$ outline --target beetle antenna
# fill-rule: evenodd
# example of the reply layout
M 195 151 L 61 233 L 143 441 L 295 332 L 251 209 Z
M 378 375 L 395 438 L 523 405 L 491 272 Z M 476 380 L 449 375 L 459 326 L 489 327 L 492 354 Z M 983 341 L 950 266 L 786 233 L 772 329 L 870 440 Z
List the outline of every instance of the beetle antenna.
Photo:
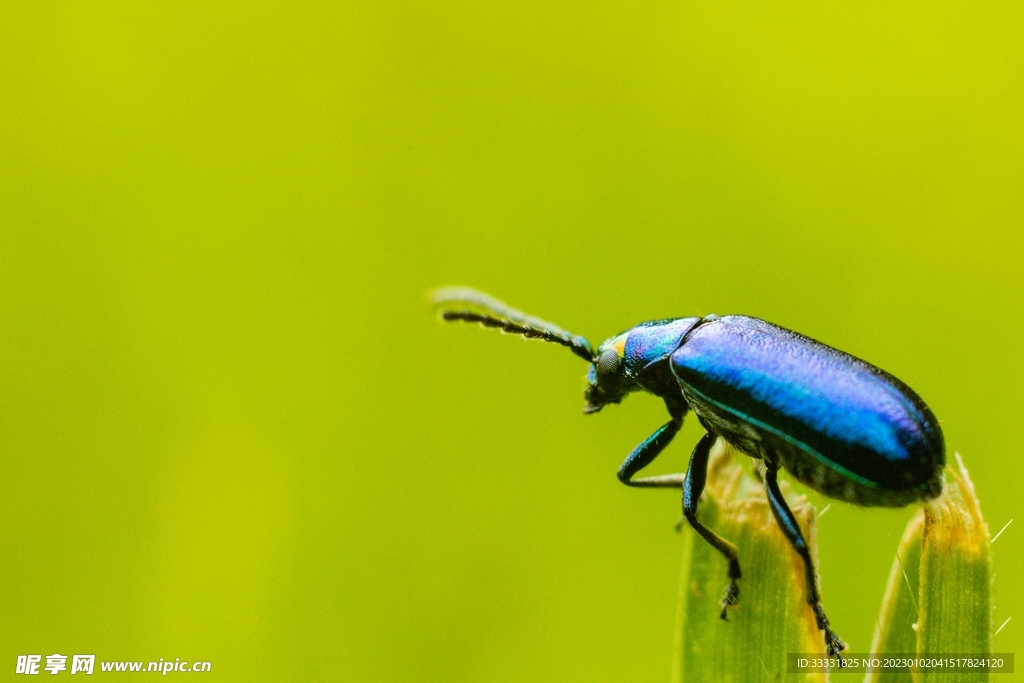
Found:
M 440 316 L 444 321 L 457 321 L 474 322 L 486 327 L 498 328 L 503 332 L 554 343 L 568 347 L 574 354 L 590 362 L 595 362 L 595 352 L 589 341 L 582 336 L 574 335 L 549 322 L 523 313 L 480 291 L 463 287 L 447 287 L 436 291 L 432 296 L 432 302 L 441 307 Z

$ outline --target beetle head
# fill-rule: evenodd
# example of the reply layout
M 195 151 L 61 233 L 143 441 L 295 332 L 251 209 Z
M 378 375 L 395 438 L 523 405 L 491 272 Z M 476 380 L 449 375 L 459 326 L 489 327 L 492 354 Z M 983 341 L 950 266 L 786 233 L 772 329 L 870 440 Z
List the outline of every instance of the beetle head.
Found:
M 588 385 L 584 394 L 586 402 L 584 412 L 588 414 L 596 412 L 609 403 L 619 403 L 630 392 L 638 388 L 633 380 L 628 377 L 624 354 L 628 332 L 608 340 L 600 346 L 587 375 Z

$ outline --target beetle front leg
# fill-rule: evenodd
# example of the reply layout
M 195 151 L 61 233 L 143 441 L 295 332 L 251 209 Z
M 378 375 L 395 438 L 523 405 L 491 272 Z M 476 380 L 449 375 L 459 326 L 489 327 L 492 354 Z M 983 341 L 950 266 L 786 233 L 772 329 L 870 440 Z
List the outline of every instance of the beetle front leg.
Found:
M 706 433 L 699 441 L 692 452 L 683 487 L 683 514 L 691 526 L 713 547 L 729 560 L 729 573 L 730 583 L 721 602 L 721 618 L 727 621 L 727 607 L 737 605 L 739 590 L 737 581 L 741 576 L 737 547 L 717 535 L 697 520 L 697 505 L 706 483 L 710 450 L 717 438 L 710 433 Z
M 683 479 L 683 474 L 669 474 L 633 480 L 634 475 L 653 461 L 672 440 L 679 430 L 682 422 L 682 418 L 675 418 L 657 430 L 649 437 L 634 449 L 619 468 L 617 475 L 620 481 L 628 486 L 639 487 L 666 488 L 681 488 Z
M 819 630 L 823 630 L 829 656 L 837 656 L 846 646 L 832 630 L 828 619 L 824 613 L 817 587 L 816 574 L 810 555 L 809 549 L 795 518 L 788 506 L 782 494 L 777 481 L 777 465 L 766 461 L 764 480 L 771 509 L 784 534 L 803 561 L 805 571 L 806 597 L 814 612 Z

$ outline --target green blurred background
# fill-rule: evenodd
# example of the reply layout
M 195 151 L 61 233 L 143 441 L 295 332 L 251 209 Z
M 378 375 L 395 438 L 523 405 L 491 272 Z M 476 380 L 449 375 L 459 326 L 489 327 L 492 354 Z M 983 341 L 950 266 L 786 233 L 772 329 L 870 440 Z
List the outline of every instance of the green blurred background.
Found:
M 1024 10 L 1019 3 L 579 3 L 47 3 L 5 2 L 0 35 L 0 673 L 12 677 L 17 654 L 95 653 L 100 660 L 211 660 L 205 680 L 484 681 L 665 681 L 669 679 L 680 553 L 677 493 L 629 490 L 613 476 L 624 455 L 666 419 L 658 401 L 639 395 L 594 417 L 581 416 L 584 364 L 563 349 L 435 321 L 424 294 L 440 284 L 473 285 L 597 342 L 645 319 L 717 312 L 757 315 L 866 358 L 904 379 L 928 401 L 943 424 L 948 448 L 965 456 L 993 533 L 1017 514 L 1021 493 L 1024 206 Z M 913 510 L 867 510 L 836 503 L 819 527 L 822 582 L 828 615 L 854 650 L 866 650 L 898 538 Z M 1022 528 L 1013 525 L 996 544 L 996 624 L 1021 613 Z M 658 467 L 681 470 L 700 429 L 692 420 Z M 1022 624 L 1012 620 L 994 642 L 997 651 L 1020 651 Z

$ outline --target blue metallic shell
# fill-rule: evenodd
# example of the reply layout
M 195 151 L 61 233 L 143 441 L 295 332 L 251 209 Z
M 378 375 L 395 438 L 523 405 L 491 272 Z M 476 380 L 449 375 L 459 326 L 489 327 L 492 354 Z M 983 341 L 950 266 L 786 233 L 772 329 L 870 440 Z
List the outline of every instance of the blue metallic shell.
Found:
M 668 358 L 679 346 L 684 336 L 700 319 L 695 317 L 645 322 L 629 331 L 625 344 L 623 357 L 627 376 L 634 379 L 642 375 L 648 366 Z
M 940 427 L 925 403 L 900 380 L 864 361 L 799 334 L 750 316 L 728 316 L 706 319 L 691 329 L 671 356 L 670 367 L 689 406 L 712 427 L 741 450 L 755 457 L 777 458 L 795 477 L 825 494 L 867 505 L 899 506 L 933 497 L 941 491 L 944 444 Z
M 668 359 L 679 346 L 689 330 L 701 320 L 696 317 L 652 321 L 640 324 L 628 332 L 623 349 L 624 376 L 638 386 L 659 396 L 666 397 L 678 394 L 678 386 L 668 367 Z

